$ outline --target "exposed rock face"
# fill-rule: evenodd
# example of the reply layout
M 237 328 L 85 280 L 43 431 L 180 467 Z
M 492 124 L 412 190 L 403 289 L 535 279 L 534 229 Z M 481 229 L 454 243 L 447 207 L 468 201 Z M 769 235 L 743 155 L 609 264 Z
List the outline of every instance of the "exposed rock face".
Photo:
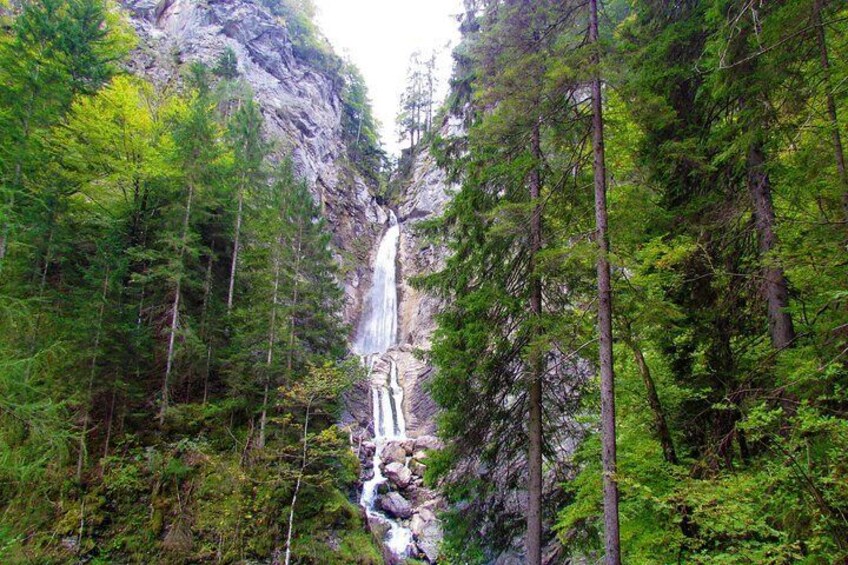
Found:
M 276 159 L 291 154 L 297 173 L 308 181 L 316 201 L 320 202 L 334 235 L 334 242 L 345 271 L 346 321 L 353 322 L 360 311 L 363 291 L 370 279 L 370 255 L 387 219 L 385 212 L 372 197 L 366 180 L 346 162 L 346 149 L 342 131 L 342 85 L 339 79 L 298 58 L 293 51 L 291 37 L 283 22 L 271 14 L 256 0 L 121 0 L 141 41 L 130 62 L 131 70 L 162 86 L 175 82 L 180 74 L 176 63 L 197 60 L 212 66 L 227 46 L 237 54 L 240 76 L 249 86 L 265 117 L 265 135 L 274 145 Z
M 423 349 L 429 348 L 430 338 L 435 328 L 435 315 L 438 309 L 438 300 L 413 288 L 409 283 L 412 277 L 432 272 L 441 266 L 445 255 L 444 250 L 424 241 L 417 232 L 417 225 L 422 221 L 442 214 L 451 196 L 452 190 L 448 185 L 444 172 L 438 168 L 432 156 L 424 149 L 413 162 L 411 180 L 405 192 L 405 198 L 399 209 L 399 218 L 402 226 L 399 256 L 401 271 L 399 330 L 399 342 Z
M 404 193 L 404 199 L 398 211 L 401 228 L 398 258 L 399 264 L 399 346 L 394 352 L 406 400 L 404 408 L 406 416 L 407 432 L 410 437 L 431 436 L 435 433 L 435 417 L 437 408 L 426 390 L 426 384 L 432 374 L 432 368 L 420 358 L 419 353 L 429 349 L 439 303 L 438 299 L 411 287 L 410 280 L 414 277 L 434 272 L 442 266 L 445 254 L 443 250 L 424 240 L 418 232 L 418 225 L 422 221 L 442 214 L 451 196 L 452 191 L 447 182 L 445 174 L 436 164 L 434 159 L 425 148 L 416 157 L 413 163 L 411 177 Z
M 163 87 L 178 82 L 180 63 L 197 60 L 212 66 L 227 47 L 237 55 L 239 75 L 252 92 L 265 118 L 265 137 L 273 143 L 276 161 L 290 154 L 298 174 L 306 179 L 334 234 L 333 242 L 343 267 L 346 298 L 344 319 L 353 325 L 360 315 L 364 297 L 370 285 L 372 260 L 387 220 L 386 211 L 374 201 L 366 179 L 348 163 L 342 124 L 343 112 L 341 79 L 297 57 L 284 22 L 267 11 L 258 0 L 121 0 L 141 41 L 130 62 L 130 70 Z M 403 202 L 397 212 L 401 228 L 398 258 L 399 278 L 399 315 L 398 346 L 389 352 L 398 367 L 398 378 L 404 390 L 404 410 L 409 440 L 384 452 L 383 469 L 388 481 L 378 504 L 386 513 L 410 525 L 419 557 L 435 563 L 442 534 L 436 512 L 445 504 L 436 492 L 422 486 L 428 449 L 440 447 L 434 436 L 436 407 L 425 388 L 433 370 L 415 354 L 429 348 L 438 301 L 410 287 L 409 278 L 438 269 L 444 252 L 426 242 L 416 233 L 416 226 L 424 219 L 441 214 L 451 195 L 444 176 L 427 151 L 422 151 L 415 159 Z M 351 424 L 351 443 L 363 462 L 370 462 L 377 447 L 368 440 L 372 437 L 370 382 L 361 382 L 347 394 L 344 423 Z M 362 479 L 372 477 L 375 470 L 366 465 Z M 386 530 L 386 523 L 369 524 L 377 532 Z M 388 371 L 385 362 L 374 371 Z

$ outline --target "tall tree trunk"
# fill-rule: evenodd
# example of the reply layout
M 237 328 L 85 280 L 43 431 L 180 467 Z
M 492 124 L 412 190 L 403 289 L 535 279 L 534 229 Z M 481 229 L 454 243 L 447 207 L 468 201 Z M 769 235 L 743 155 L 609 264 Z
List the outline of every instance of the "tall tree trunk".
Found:
M 301 463 L 297 480 L 295 486 L 290 507 L 286 544 L 284 565 L 290 565 L 291 555 L 291 544 L 293 533 L 293 528 L 296 502 L 305 472 L 308 460 L 308 430 L 310 417 L 311 403 L 310 399 L 306 409 L 303 434 Z
M 80 432 L 79 447 L 76 475 L 78 482 L 81 482 L 83 470 L 87 459 L 87 443 L 88 427 L 90 422 L 91 406 L 92 396 L 97 363 L 99 356 L 99 348 L 102 332 L 103 321 L 105 310 L 109 278 L 109 269 L 107 269 L 103 282 L 100 306 L 98 312 L 97 326 L 93 346 L 93 352 L 90 366 L 85 409 L 83 420 L 82 428 Z
M 162 389 L 162 401 L 158 418 L 160 426 L 164 424 L 165 414 L 168 408 L 170 379 L 173 367 L 176 334 L 179 322 L 179 312 L 181 297 L 183 272 L 180 264 L 171 311 L 171 318 L 169 332 L 169 339 L 166 363 L 166 369 Z M 194 189 L 193 184 L 189 182 L 181 238 L 181 244 L 178 256 L 178 263 L 182 262 L 187 243 Z
M 601 85 L 599 64 L 598 17 L 597 0 L 589 0 L 589 39 L 594 51 L 592 58 L 594 76 L 591 87 L 592 103 L 594 182 L 596 225 L 598 296 L 599 361 L 600 367 L 602 454 L 605 547 L 607 565 L 620 565 L 621 561 L 618 502 L 619 496 L 617 481 L 615 402 L 613 354 L 611 274 L 608 257 L 609 247 L 607 228 L 606 177 Z
M 820 56 L 820 62 L 824 75 L 824 84 L 826 95 L 827 114 L 829 118 L 835 158 L 839 179 L 843 193 L 843 204 L 845 220 L 848 223 L 848 175 L 841 137 L 837 110 L 833 93 L 833 87 L 831 77 L 831 70 L 824 26 L 821 17 L 821 0 L 814 0 L 813 9 L 813 16 Z
M 12 192 L 7 196 L 6 212 L 6 216 L 0 229 L 0 273 L 2 270 L 7 252 L 8 241 L 11 227 L 11 219 L 10 217 L 13 212 L 15 203 L 15 189 L 13 184 Z M 20 175 L 20 163 L 17 163 L 15 171 L 15 176 L 17 179 Z
M 16 192 L 22 184 L 23 169 L 20 155 L 19 153 L 15 163 L 13 180 L 10 194 L 8 196 L 6 217 L 0 227 L 0 273 L 2 270 L 7 252 L 11 226 L 11 216 L 14 211 Z M 30 136 L 30 124 L 33 111 L 34 101 L 34 94 L 31 94 L 25 115 L 22 121 L 22 136 L 20 144 L 22 152 Z M 38 69 L 35 69 L 36 78 L 39 73 Z
M 542 535 L 542 491 L 543 487 L 542 470 L 543 458 L 542 453 L 543 441 L 542 418 L 542 380 L 544 369 L 544 359 L 535 351 L 531 353 L 531 377 L 528 394 L 529 410 L 528 433 L 528 493 L 526 547 L 528 565 L 541 565 Z M 541 159 L 540 136 L 540 125 L 537 121 L 532 132 L 531 149 L 535 161 L 530 176 L 530 198 L 534 205 L 530 228 L 530 305 L 537 334 L 540 328 L 542 309 L 542 287 L 540 278 L 535 268 L 537 255 L 541 250 L 541 214 L 540 191 L 541 187 L 540 164 Z
M 242 175 L 242 179 L 238 193 L 238 200 L 237 215 L 234 236 L 233 249 L 231 265 L 228 291 L 227 308 L 228 316 L 232 311 L 234 291 L 240 242 L 240 235 L 243 215 L 244 187 L 244 175 Z
M 290 316 L 289 339 L 287 355 L 287 378 L 292 379 L 292 373 L 294 350 L 294 345 L 296 337 L 296 326 L 295 313 L 299 298 L 299 289 L 300 267 L 302 259 L 303 229 L 302 221 L 299 225 L 294 272 L 293 277 L 293 287 L 291 304 L 292 308 L 292 312 Z
M 204 369 L 204 373 L 202 401 L 204 405 L 207 403 L 208 395 L 208 384 L 210 372 L 212 353 L 212 339 L 208 327 L 208 312 L 212 286 L 212 272 L 213 260 L 215 253 L 213 244 L 208 258 L 204 286 L 204 293 L 201 318 L 201 337 L 206 342 L 207 348 L 206 360 Z
M 276 338 L 276 325 L 279 284 L 281 267 L 281 263 L 278 251 L 274 257 L 274 277 L 270 317 L 268 333 L 268 347 L 266 357 L 266 373 L 262 407 L 260 417 L 259 435 L 257 445 L 258 449 L 263 449 L 265 445 L 268 403 L 270 388 L 270 375 L 273 359 L 274 345 Z M 282 241 L 278 241 L 278 245 L 282 245 Z
M 114 411 L 116 403 L 117 393 L 117 382 L 113 382 L 110 405 L 107 422 L 106 435 L 104 441 L 103 458 L 107 457 L 109 453 L 113 427 L 114 415 Z
M 641 349 L 632 336 L 628 333 L 624 340 L 632 352 L 646 390 L 647 399 L 654 419 L 655 430 L 663 452 L 664 459 L 671 464 L 678 464 L 678 460 L 663 408 L 661 404 L 651 372 Z
M 752 202 L 761 258 L 764 262 L 764 276 L 771 341 L 774 348 L 782 349 L 791 345 L 795 338 L 795 332 L 791 316 L 786 310 L 788 306 L 788 285 L 782 268 L 775 264 L 775 258 L 771 256 L 777 246 L 777 238 L 775 230 L 775 217 L 769 176 L 766 170 L 766 159 L 761 141 L 756 141 L 749 146 L 748 163 L 748 187 Z

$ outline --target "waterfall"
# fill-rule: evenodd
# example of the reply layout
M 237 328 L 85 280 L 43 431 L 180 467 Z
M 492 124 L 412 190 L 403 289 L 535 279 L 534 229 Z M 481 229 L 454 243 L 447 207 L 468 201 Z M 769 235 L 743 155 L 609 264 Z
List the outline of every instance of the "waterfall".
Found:
M 400 229 L 394 213 L 390 211 L 389 222 L 390 226 L 383 237 L 379 246 L 374 267 L 372 285 L 354 345 L 355 351 L 361 355 L 371 355 L 385 352 L 396 343 L 397 319 L 396 260 Z
M 410 530 L 378 511 L 375 506 L 377 488 L 386 480 L 380 468 L 382 450 L 388 441 L 407 439 L 403 407 L 403 390 L 399 383 L 397 366 L 394 359 L 384 353 L 396 344 L 397 330 L 397 313 L 396 260 L 400 231 L 395 214 L 389 211 L 389 226 L 381 241 L 375 261 L 372 284 L 354 344 L 354 350 L 362 356 L 371 377 L 376 362 L 382 358 L 388 362 L 389 370 L 385 379 L 372 376 L 372 415 L 376 449 L 373 458 L 374 477 L 364 484 L 360 502 L 369 516 L 385 521 L 390 525 L 385 544 L 396 556 L 404 556 L 413 537 Z

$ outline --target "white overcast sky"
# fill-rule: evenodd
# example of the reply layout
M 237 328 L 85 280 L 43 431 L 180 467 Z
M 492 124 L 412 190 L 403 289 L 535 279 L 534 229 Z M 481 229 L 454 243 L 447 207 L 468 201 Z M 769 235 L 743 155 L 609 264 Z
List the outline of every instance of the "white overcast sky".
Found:
M 381 124 L 382 139 L 387 150 L 396 155 L 400 152 L 395 122 L 400 98 L 404 85 L 410 55 L 417 50 L 427 54 L 434 49 L 442 51 L 439 63 L 439 101 L 444 97 L 451 68 L 450 50 L 459 42 L 458 23 L 455 16 L 461 12 L 462 0 L 313 0 L 318 10 L 317 23 L 338 53 L 352 61 L 361 70 L 367 84 L 375 115 Z

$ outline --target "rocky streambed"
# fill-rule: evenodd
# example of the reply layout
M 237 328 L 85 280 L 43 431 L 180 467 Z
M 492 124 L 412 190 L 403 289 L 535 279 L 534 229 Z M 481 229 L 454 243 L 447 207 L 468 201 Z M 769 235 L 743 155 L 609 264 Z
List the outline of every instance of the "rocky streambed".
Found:
M 377 471 L 372 462 L 376 462 L 385 481 L 378 485 L 374 497 L 374 507 L 401 526 L 409 529 L 412 535 L 409 546 L 405 548 L 405 557 L 412 557 L 436 564 L 442 533 L 441 525 L 436 514 L 444 508 L 444 502 L 437 492 L 424 486 L 424 476 L 427 466 L 428 450 L 440 448 L 439 440 L 432 436 L 422 436 L 414 439 L 388 441 L 383 446 L 379 457 L 375 460 L 374 455 L 378 447 L 372 440 L 363 441 L 359 447 L 359 457 L 363 464 L 363 481 L 371 480 Z M 389 521 L 375 513 L 368 516 L 369 527 L 379 540 L 385 537 L 391 525 Z M 392 560 L 397 560 L 397 555 L 388 556 Z

